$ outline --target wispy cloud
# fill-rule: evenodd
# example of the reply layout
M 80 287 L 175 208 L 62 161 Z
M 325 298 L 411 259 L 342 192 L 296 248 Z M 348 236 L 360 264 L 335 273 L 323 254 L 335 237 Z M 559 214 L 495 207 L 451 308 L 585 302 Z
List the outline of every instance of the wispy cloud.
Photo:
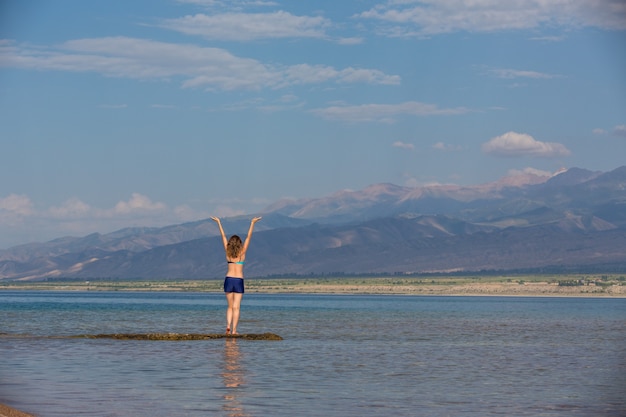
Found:
M 536 140 L 530 135 L 511 131 L 491 139 L 482 145 L 482 149 L 485 153 L 497 156 L 512 157 L 528 156 L 550 158 L 555 157 L 568 156 L 571 152 L 563 145 L 558 143 L 548 142 L 543 142 Z
M 339 69 L 330 66 L 303 64 L 285 66 L 265 64 L 255 59 L 238 57 L 223 49 L 184 44 L 169 43 L 128 37 L 108 37 L 104 38 L 81 39 L 68 41 L 57 47 L 33 47 L 11 43 L 0 45 L 0 66 L 32 69 L 77 72 L 95 72 L 104 76 L 148 80 L 161 80 L 182 79 L 182 88 L 204 88 L 210 90 L 256 90 L 266 88 L 278 89 L 294 85 L 328 83 L 399 84 L 401 77 L 373 69 L 351 67 Z
M 207 218 L 211 215 L 218 215 L 222 216 L 242 214 L 246 210 L 237 208 L 222 201 L 214 202 L 212 211 L 196 210 L 185 204 L 178 205 L 171 207 L 162 202 L 154 201 L 147 196 L 139 193 L 133 193 L 128 200 L 119 201 L 111 207 L 105 208 L 93 206 L 74 196 L 58 205 L 40 208 L 26 195 L 11 194 L 5 197 L 0 197 L 0 245 L 5 245 L 8 239 L 13 242 L 18 241 L 24 242 L 32 239 L 27 236 L 37 236 L 37 240 L 68 235 L 82 236 L 95 232 L 111 232 L 130 225 L 145 227 L 163 226 Z M 19 230 L 19 238 L 11 236 Z M 239 207 L 244 203 L 238 201 Z
M 617 125 L 619 126 L 615 126 L 612 133 L 616 136 L 622 137 L 626 138 L 626 125 Z
M 432 145 L 433 149 L 446 152 L 452 152 L 459 151 L 463 150 L 463 146 L 460 145 L 446 144 L 442 142 L 438 142 Z
M 131 197 L 125 201 L 120 201 L 110 208 L 100 208 L 92 206 L 75 197 L 67 200 L 58 206 L 53 206 L 43 210 L 30 213 L 30 215 L 46 218 L 69 221 L 85 220 L 87 219 L 93 221 L 97 220 L 124 219 L 149 219 L 154 220 L 159 217 L 171 217 L 172 211 L 167 205 L 161 202 L 155 202 L 145 195 L 138 193 L 132 193 Z
M 592 133 L 595 135 L 599 135 L 600 136 L 604 135 L 608 135 L 609 133 L 614 136 L 626 138 L 626 125 L 617 125 L 611 130 L 610 131 L 603 128 L 597 128 L 593 129 Z
M 127 200 L 119 201 L 110 207 L 97 207 L 89 204 L 76 197 L 70 198 L 58 205 L 47 207 L 38 207 L 27 195 L 10 194 L 5 197 L 0 197 L 0 245 L 5 244 L 4 238 L 19 228 L 21 235 L 45 236 L 53 238 L 69 234 L 81 236 L 96 232 L 111 232 L 130 225 L 142 227 L 156 227 L 203 219 L 216 215 L 225 217 L 240 215 L 262 209 L 270 203 L 264 198 L 253 198 L 248 200 L 223 198 L 201 202 L 204 209 L 198 210 L 186 204 L 171 206 L 163 202 L 155 201 L 143 194 L 134 192 Z
M 626 29 L 626 3 L 621 0 L 603 0 L 593 1 L 583 0 L 549 1 L 522 0 L 518 1 L 484 0 L 390 0 L 357 15 L 357 17 L 374 20 L 386 24 L 380 30 L 389 36 L 426 36 L 463 31 L 468 32 L 493 32 L 536 28 L 545 26 L 571 28 L 584 27 L 598 27 L 606 29 Z
M 102 104 L 98 107 L 105 109 L 124 109 L 128 107 L 128 105 L 126 104 Z
M 298 64 L 286 68 L 283 72 L 283 84 L 287 85 L 308 84 L 317 84 L 332 81 L 339 83 L 360 83 L 371 84 L 396 85 L 400 83 L 400 77 L 396 75 L 388 75 L 381 71 L 370 69 L 362 69 L 350 67 L 340 70 L 330 66 L 320 65 Z
M 338 44 L 343 45 L 356 45 L 361 44 L 364 42 L 364 38 L 360 37 L 347 37 L 343 38 L 339 38 L 337 41 Z
M 534 71 L 525 70 L 505 69 L 493 69 L 488 72 L 500 78 L 511 79 L 520 78 L 543 79 L 548 79 L 557 78 L 561 76 L 559 75 L 551 74 Z
M 527 167 L 521 170 L 515 169 L 510 169 L 506 175 L 514 177 L 517 176 L 533 175 L 535 176 L 549 178 L 555 174 L 552 172 L 538 169 L 531 167 Z
M 468 113 L 469 109 L 463 107 L 451 108 L 440 108 L 436 105 L 432 104 L 411 101 L 397 104 L 368 104 L 352 106 L 344 105 L 334 106 L 312 110 L 313 113 L 326 119 L 343 121 L 348 122 L 376 122 L 391 123 L 401 116 L 426 116 L 449 115 L 455 115 Z
M 267 99 L 259 97 L 248 98 L 243 100 L 222 105 L 220 108 L 211 109 L 208 111 L 240 111 L 249 109 L 253 109 L 265 112 L 273 113 L 282 111 L 286 111 L 298 109 L 302 109 L 307 103 L 296 95 L 286 94 L 275 99 Z
M 0 224 L 13 225 L 17 223 L 21 223 L 22 219 L 35 213 L 33 202 L 25 195 L 11 194 L 3 198 L 0 196 Z
M 257 0 L 175 0 L 179 3 L 194 4 L 199 6 L 203 6 L 208 8 L 221 7 L 236 9 L 244 7 L 257 7 L 276 6 L 279 4 L 275 1 Z
M 510 169 L 505 177 L 498 180 L 495 184 L 502 186 L 519 186 L 543 183 L 552 177 L 557 174 L 552 172 L 529 167 L 527 167 L 521 170 L 515 169 Z M 556 173 L 562 172 L 561 170 Z
M 167 207 L 165 204 L 158 202 L 152 202 L 147 196 L 137 193 L 133 193 L 129 201 L 121 201 L 116 204 L 113 210 L 113 213 L 118 214 L 127 214 L 140 211 L 158 211 L 163 210 Z
M 193 4 L 207 7 L 210 6 L 215 6 L 222 3 L 222 1 L 218 0 L 175 0 L 179 3 L 189 4 Z
M 392 144 L 393 147 L 404 149 L 407 150 L 414 150 L 415 146 L 414 145 L 410 143 L 406 143 L 401 141 L 397 141 Z
M 562 36 L 542 36 L 532 37 L 528 39 L 535 41 L 548 42 L 560 42 L 566 39 L 566 37 L 561 35 Z
M 320 16 L 297 16 L 285 11 L 277 11 L 270 13 L 228 13 L 211 15 L 203 14 L 190 15 L 179 18 L 165 20 L 160 23 L 161 27 L 187 34 L 199 36 L 209 39 L 244 41 L 259 39 L 298 38 L 326 38 L 325 28 L 331 25 L 329 20 Z

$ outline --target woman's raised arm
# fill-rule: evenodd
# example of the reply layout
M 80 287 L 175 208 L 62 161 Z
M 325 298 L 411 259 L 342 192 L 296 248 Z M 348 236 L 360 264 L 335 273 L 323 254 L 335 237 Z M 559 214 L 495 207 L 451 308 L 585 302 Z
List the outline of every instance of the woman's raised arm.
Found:
M 225 252 L 227 247 L 228 242 L 224 231 L 220 220 L 218 217 L 211 217 L 211 219 L 215 221 L 217 224 L 219 228 L 222 239 L 222 240 Z
M 248 233 L 245 240 L 242 250 L 242 254 L 243 256 L 246 252 L 249 245 L 253 230 L 255 225 L 262 217 L 254 217 L 251 221 Z

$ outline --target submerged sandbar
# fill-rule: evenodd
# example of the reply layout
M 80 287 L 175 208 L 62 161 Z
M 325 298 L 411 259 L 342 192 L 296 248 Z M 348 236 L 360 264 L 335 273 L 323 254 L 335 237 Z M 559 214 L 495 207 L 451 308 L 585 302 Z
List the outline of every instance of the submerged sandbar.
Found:
M 282 336 L 272 333 L 263 333 L 255 334 L 251 333 L 245 334 L 221 334 L 213 333 L 209 334 L 187 333 L 117 333 L 113 334 L 91 334 L 72 336 L 72 338 L 105 339 L 130 340 L 172 341 L 184 341 L 201 340 L 220 339 L 225 338 L 229 339 L 260 340 L 267 340 L 276 341 L 283 340 Z

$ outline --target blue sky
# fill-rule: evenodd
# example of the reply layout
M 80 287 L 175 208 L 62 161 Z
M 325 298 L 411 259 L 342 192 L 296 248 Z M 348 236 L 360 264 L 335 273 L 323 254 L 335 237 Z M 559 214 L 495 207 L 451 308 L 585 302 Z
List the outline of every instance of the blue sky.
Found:
M 524 172 L 554 172 L 565 166 L 607 171 L 626 163 L 626 3 L 621 0 L 518 0 L 435 0 L 250 1 L 188 0 L 84 1 L 2 0 L 0 6 L 0 248 L 63 236 L 113 231 L 126 226 L 160 226 L 205 218 L 253 213 L 282 198 L 312 198 L 384 182 L 408 186 L 451 183 L 471 186 Z

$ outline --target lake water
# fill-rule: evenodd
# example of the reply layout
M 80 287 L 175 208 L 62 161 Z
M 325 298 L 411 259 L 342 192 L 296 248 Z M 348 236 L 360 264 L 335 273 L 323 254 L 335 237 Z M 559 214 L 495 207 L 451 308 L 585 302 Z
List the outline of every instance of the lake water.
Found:
M 284 341 L 251 341 L 235 339 L 192 341 L 135 341 L 56 338 L 61 335 L 156 332 L 195 333 L 223 333 L 226 300 L 223 294 L 191 293 L 165 293 L 0 291 L 0 401 L 41 417 L 76 416 L 482 416 L 626 416 L 626 299 L 487 297 L 358 296 L 245 294 L 242 305 L 239 333 L 278 333 Z

